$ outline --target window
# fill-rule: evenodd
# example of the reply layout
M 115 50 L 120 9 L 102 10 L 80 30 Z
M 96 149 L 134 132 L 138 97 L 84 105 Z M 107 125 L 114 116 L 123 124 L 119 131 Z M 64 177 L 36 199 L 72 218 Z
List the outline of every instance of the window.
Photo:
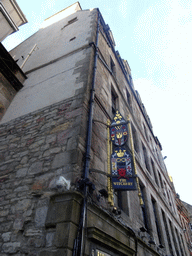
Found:
M 141 206 L 142 214 L 144 225 L 147 230 L 148 233 L 149 231 L 149 227 L 147 217 L 146 202 L 144 192 L 144 186 L 140 184 L 141 194 L 143 202 L 143 205 Z
M 68 24 L 71 24 L 77 21 L 77 17 L 74 18 L 68 21 Z
M 148 136 L 146 126 L 143 124 L 145 135 L 145 136 L 148 141 Z
M 112 106 L 112 113 L 115 114 L 117 109 L 117 96 L 113 90 L 111 92 Z
M 159 186 L 159 182 L 158 181 L 156 172 L 153 160 L 151 158 L 151 164 L 154 175 L 155 181 L 158 186 Z
M 72 38 L 68 41 L 72 41 L 77 38 L 75 37 Z
M 170 206 L 172 206 L 171 197 L 171 193 L 169 189 L 168 190 L 167 192 Z
M 186 252 L 184 244 L 183 236 L 180 234 L 180 236 L 183 248 L 184 248 L 185 256 L 186 254 Z
M 110 68 L 113 75 L 116 75 L 116 72 L 115 65 L 111 57 L 110 58 Z
M 168 243 L 170 252 L 173 256 L 174 255 L 173 252 L 173 250 L 170 237 L 168 227 L 167 221 L 165 215 L 165 214 L 162 209 L 162 213 L 163 221 L 166 233 Z
M 158 151 L 157 152 L 157 148 L 155 148 L 158 161 L 159 161 L 159 164 L 161 164 L 161 163 Z
M 127 89 L 126 90 L 127 102 L 130 107 L 131 105 L 131 97 Z
M 137 153 L 139 152 L 139 147 L 137 134 L 136 130 L 132 124 L 131 123 L 132 130 L 132 134 L 133 138 L 134 148 Z
M 172 225 L 171 221 L 169 219 L 169 222 L 170 226 L 173 239 L 173 240 L 175 247 L 176 251 L 176 255 L 180 255 L 178 248 L 176 239 L 174 231 Z
M 78 20 L 76 16 L 75 18 L 72 19 L 68 21 L 68 22 L 65 26 L 61 28 L 61 30 L 68 26 L 69 25 L 77 21 Z
M 159 177 L 161 188 L 163 188 L 163 184 L 162 180 L 161 175 L 158 170 Z
M 149 172 L 150 172 L 150 168 L 147 154 L 147 151 L 144 145 L 142 143 L 143 152 L 144 156 L 144 160 L 146 168 L 148 171 Z
M 152 203 L 153 209 L 155 220 L 156 228 L 159 241 L 160 244 L 162 244 L 162 240 L 160 230 L 158 219 L 156 206 L 156 202 L 153 198 L 151 199 Z
M 183 248 L 182 247 L 180 238 L 178 234 L 178 231 L 175 227 L 175 231 L 177 238 L 178 242 L 179 240 L 179 245 L 181 253 L 182 256 L 184 256 Z

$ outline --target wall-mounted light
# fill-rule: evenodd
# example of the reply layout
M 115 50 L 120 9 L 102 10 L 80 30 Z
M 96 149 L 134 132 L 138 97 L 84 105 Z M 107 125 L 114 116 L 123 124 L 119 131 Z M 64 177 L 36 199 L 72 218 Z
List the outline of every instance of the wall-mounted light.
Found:
M 101 197 L 108 198 L 108 192 L 104 189 L 102 189 L 98 191 L 99 193 L 99 195 L 97 195 L 97 200 L 100 201 Z
M 147 232 L 147 229 L 146 228 L 142 226 L 141 228 L 140 226 L 140 231 L 143 232 Z
M 101 189 L 100 191 L 99 189 L 99 192 L 101 195 L 102 196 L 105 198 L 108 198 L 108 193 L 105 189 Z
M 152 237 L 148 242 L 150 245 L 156 245 L 155 241 L 154 241 Z
M 121 210 L 115 206 L 114 205 L 112 212 L 113 213 L 117 215 L 120 215 L 121 214 Z

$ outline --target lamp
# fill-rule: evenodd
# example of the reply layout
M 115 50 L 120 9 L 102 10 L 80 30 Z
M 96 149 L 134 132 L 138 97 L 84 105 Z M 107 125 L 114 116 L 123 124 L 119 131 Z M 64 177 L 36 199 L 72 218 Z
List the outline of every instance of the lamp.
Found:
M 115 206 L 114 205 L 112 212 L 113 213 L 117 215 L 120 215 L 121 214 L 121 210 Z
M 101 189 L 100 191 L 99 189 L 99 192 L 101 195 L 102 196 L 105 198 L 108 198 L 108 193 L 105 189 Z
M 140 226 L 140 231 L 143 232 L 147 232 L 147 229 L 146 228 L 142 226 L 141 228 Z
M 108 198 L 108 192 L 104 189 L 102 189 L 98 191 L 99 193 L 99 195 L 97 195 L 97 199 L 99 202 L 101 197 Z
M 151 245 L 156 245 L 156 244 L 153 238 L 152 238 L 147 242 Z

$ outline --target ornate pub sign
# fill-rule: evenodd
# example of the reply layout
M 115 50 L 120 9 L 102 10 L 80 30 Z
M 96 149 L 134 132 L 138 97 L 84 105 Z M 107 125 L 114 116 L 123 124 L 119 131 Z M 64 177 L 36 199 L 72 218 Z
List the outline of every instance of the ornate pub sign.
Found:
M 128 134 L 127 122 L 125 120 L 117 110 L 116 113 L 116 114 L 113 121 L 112 121 L 110 130 L 111 138 L 112 141 L 115 146 L 120 146 L 124 145 L 127 140 Z
M 120 113 L 117 110 L 110 127 L 110 132 L 111 140 L 114 146 L 113 147 L 113 152 L 111 156 L 111 167 L 112 183 L 113 189 L 118 190 L 136 190 L 135 174 L 132 155 L 123 147 L 128 138 L 128 132 L 127 123 Z

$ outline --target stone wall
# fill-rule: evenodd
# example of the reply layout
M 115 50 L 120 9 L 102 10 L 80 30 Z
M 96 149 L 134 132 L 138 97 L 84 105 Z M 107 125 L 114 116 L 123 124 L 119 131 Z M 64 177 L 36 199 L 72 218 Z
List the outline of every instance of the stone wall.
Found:
M 11 254 L 18 255 L 36 255 L 43 247 L 48 248 L 53 246 L 53 239 L 56 231 L 55 227 L 45 230 L 45 222 L 48 210 L 50 196 L 54 193 L 49 186 L 52 181 L 59 176 L 63 176 L 70 181 L 72 187 L 81 174 L 82 164 L 82 150 L 78 149 L 79 141 L 79 137 L 84 134 L 85 130 L 81 128 L 83 111 L 80 104 L 76 104 L 82 99 L 82 93 L 77 96 L 16 119 L 0 126 L 0 183 L 1 187 L 0 196 L 0 243 L 2 255 L 7 255 Z

